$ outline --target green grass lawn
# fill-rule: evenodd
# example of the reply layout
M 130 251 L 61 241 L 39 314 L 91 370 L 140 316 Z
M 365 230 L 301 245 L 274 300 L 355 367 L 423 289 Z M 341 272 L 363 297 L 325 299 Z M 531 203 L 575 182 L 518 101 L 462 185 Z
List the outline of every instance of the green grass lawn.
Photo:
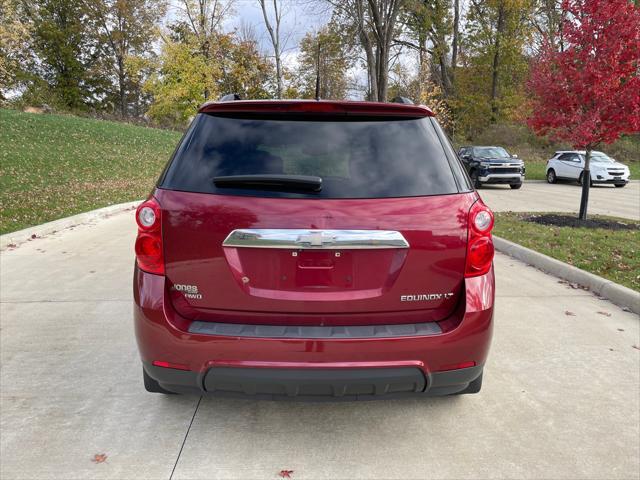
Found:
M 180 133 L 127 124 L 62 115 L 32 114 L 0 108 L 0 233 L 6 233 L 89 210 L 145 197 L 149 193 L 164 165 L 168 160 L 180 137 Z
M 624 219 L 614 219 L 637 227 L 632 230 L 614 230 L 599 228 L 592 229 L 582 228 L 547 226 L 526 221 L 530 213 L 497 213 L 494 234 L 577 267 L 626 286 L 640 292 L 640 222 Z M 590 216 L 590 218 L 606 218 L 608 217 Z
M 526 173 L 526 180 L 542 180 L 546 179 L 546 161 L 525 161 Z

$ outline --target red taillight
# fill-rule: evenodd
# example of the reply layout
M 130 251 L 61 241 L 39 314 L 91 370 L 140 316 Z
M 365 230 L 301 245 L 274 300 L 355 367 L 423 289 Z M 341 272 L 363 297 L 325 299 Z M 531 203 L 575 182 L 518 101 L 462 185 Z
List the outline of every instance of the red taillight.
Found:
M 158 367 L 174 369 L 181 370 L 190 370 L 188 366 L 187 365 L 171 363 L 171 362 L 156 360 L 152 362 L 153 365 Z
M 494 223 L 494 218 L 490 209 L 479 199 L 471 208 L 469 212 L 469 222 L 467 252 L 465 272 L 465 277 L 472 277 L 482 275 L 488 272 L 491 267 L 494 255 L 494 248 L 492 240 L 491 233 Z
M 138 233 L 135 245 L 135 249 L 137 264 L 140 269 L 152 274 L 164 275 L 164 261 L 161 228 L 161 209 L 156 199 L 152 197 L 137 208 L 136 215 L 136 221 L 138 225 Z
M 456 364 L 445 365 L 438 369 L 438 371 L 445 371 L 461 369 L 474 367 L 477 363 L 474 361 L 466 361 L 468 362 L 464 362 Z

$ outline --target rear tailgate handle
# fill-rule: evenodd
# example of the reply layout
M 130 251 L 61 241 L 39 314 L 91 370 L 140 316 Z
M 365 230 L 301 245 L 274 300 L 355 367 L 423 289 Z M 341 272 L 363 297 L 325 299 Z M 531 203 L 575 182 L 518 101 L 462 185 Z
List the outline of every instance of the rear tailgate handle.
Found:
M 400 249 L 409 248 L 409 244 L 400 232 L 385 230 L 320 230 L 298 229 L 238 229 L 231 232 L 224 241 L 222 247 L 266 248 L 283 249 L 317 249 L 334 250 L 357 249 L 388 249 L 395 248 Z

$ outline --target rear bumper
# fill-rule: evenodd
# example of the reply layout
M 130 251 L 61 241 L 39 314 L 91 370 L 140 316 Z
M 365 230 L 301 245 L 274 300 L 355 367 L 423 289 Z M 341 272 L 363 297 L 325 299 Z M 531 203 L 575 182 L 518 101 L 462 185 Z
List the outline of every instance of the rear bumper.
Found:
M 462 391 L 481 374 L 491 342 L 494 295 L 493 269 L 488 274 L 465 280 L 466 298 L 448 319 L 438 323 L 439 331 L 416 330 L 415 334 L 401 336 L 299 337 L 276 337 L 229 334 L 203 334 L 191 328 L 194 322 L 178 315 L 165 294 L 165 277 L 145 273 L 136 268 L 134 276 L 134 320 L 137 340 L 145 371 L 166 390 L 184 393 L 235 395 L 252 395 L 258 398 L 360 399 L 410 395 L 444 395 Z M 185 370 L 153 366 L 155 360 L 177 365 Z
M 415 396 L 440 396 L 458 393 L 463 391 L 482 374 L 483 366 L 478 366 L 442 372 L 434 372 L 427 374 L 417 367 L 379 368 L 302 369 L 213 367 L 203 372 L 185 371 L 158 367 L 144 363 L 143 367 L 148 375 L 155 379 L 163 389 L 178 393 L 208 394 L 231 397 L 248 397 L 273 400 L 307 400 L 318 401 L 361 400 Z

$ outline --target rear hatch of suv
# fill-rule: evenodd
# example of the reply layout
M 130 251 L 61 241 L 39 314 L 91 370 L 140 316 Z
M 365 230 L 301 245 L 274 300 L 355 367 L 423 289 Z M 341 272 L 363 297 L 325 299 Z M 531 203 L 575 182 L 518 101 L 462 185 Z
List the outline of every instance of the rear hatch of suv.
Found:
M 463 290 L 469 209 L 477 198 L 439 125 L 425 108 L 379 104 L 355 112 L 346 103 L 306 102 L 287 104 L 283 102 L 235 102 L 204 107 L 191 125 L 160 181 L 155 195 L 161 207 L 165 269 L 171 300 L 179 314 L 194 320 L 249 324 L 282 325 L 364 325 L 417 323 L 443 320 L 456 308 Z

